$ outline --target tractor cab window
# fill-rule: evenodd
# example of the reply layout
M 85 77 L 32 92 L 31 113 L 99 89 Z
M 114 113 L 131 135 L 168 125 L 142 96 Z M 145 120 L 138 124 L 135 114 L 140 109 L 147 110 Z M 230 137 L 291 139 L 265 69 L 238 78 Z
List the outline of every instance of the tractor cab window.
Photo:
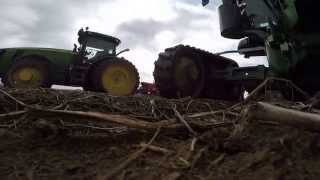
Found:
M 273 1 L 259 0 L 244 0 L 244 1 L 246 4 L 246 9 L 247 15 L 251 17 L 253 22 L 252 22 L 256 28 L 264 28 L 262 27 L 268 26 L 270 18 L 271 19 L 275 19 L 275 15 L 272 11 L 268 5 L 271 5 L 265 3 L 267 2 L 271 3 Z
M 88 59 L 92 59 L 91 58 L 103 55 L 113 55 L 116 53 L 115 49 L 116 47 L 114 43 L 110 42 L 97 38 L 93 37 L 89 37 L 87 40 L 86 47 L 86 56 Z

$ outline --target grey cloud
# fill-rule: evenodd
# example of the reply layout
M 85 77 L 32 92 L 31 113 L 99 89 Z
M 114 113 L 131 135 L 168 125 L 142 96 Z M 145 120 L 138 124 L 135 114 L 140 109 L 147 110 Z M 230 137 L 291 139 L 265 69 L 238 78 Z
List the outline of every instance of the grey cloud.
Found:
M 0 9 L 0 22 L 2 22 L 2 28 L 0 28 L 0 34 L 5 36 L 0 43 L 0 47 L 3 47 L 10 43 L 26 45 L 46 46 L 66 48 L 70 48 L 73 42 L 70 42 L 76 34 L 77 29 L 73 29 L 77 18 L 95 13 L 95 10 L 101 5 L 112 1 L 110 0 L 94 0 L 90 1 L 86 0 L 43 0 L 39 1 L 29 0 L 11 0 L 2 3 Z M 140 20 L 130 21 L 120 25 L 116 34 L 130 47 L 139 45 L 142 45 L 148 49 L 154 49 L 154 36 L 163 30 L 176 31 L 180 32 L 176 40 L 178 42 L 185 36 L 185 32 L 191 28 L 195 29 L 197 27 L 191 27 L 192 20 L 202 19 L 207 17 L 184 10 L 176 9 L 178 16 L 177 18 L 171 21 L 167 22 L 156 21 L 151 19 L 146 21 Z M 201 4 L 201 0 L 177 0 L 177 1 L 194 5 L 198 5 Z M 216 0 L 212 0 L 211 4 L 215 4 Z
M 157 21 L 153 19 L 141 20 L 135 20 L 121 24 L 117 27 L 117 33 L 120 38 L 125 40 L 124 45 L 131 47 L 144 46 L 148 49 L 152 51 L 156 50 L 155 42 L 155 38 L 157 34 L 161 33 L 163 31 L 167 31 L 178 32 L 175 42 L 179 42 L 185 38 L 187 33 L 191 30 L 196 30 L 201 27 L 196 27 L 192 25 L 192 22 L 202 19 L 206 19 L 210 18 L 203 14 L 199 14 L 189 11 L 182 9 L 176 9 L 177 17 L 172 20 L 164 22 L 165 21 Z
M 153 45 L 154 46 L 153 42 L 155 34 L 159 33 L 160 32 L 166 28 L 166 23 L 157 21 L 151 19 L 149 20 L 136 20 L 129 22 L 124 23 L 120 25 L 117 29 L 117 34 L 120 38 L 120 39 L 124 40 L 123 45 L 130 47 L 144 46 L 152 49 Z
M 197 4 L 201 4 L 201 0 L 178 0 L 178 1 L 187 3 L 197 5 Z
M 29 34 L 34 33 L 38 34 L 34 36 L 29 36 L 27 40 L 31 42 L 41 43 L 44 39 L 52 44 L 62 44 L 63 48 L 70 44 L 68 37 L 66 35 L 74 34 L 75 37 L 77 32 L 72 32 L 75 21 L 77 17 L 91 11 L 91 9 L 98 8 L 95 6 L 104 1 L 101 0 L 89 1 L 82 0 L 76 1 L 55 0 L 57 1 L 50 1 L 50 3 L 39 3 L 38 1 L 34 1 L 28 6 L 32 9 L 39 15 L 39 19 L 34 26 L 28 29 Z M 61 40 L 63 42 L 57 42 Z
M 146 72 L 142 71 L 143 72 L 139 72 L 140 76 L 143 77 L 144 81 L 147 81 L 152 82 L 153 76 L 153 75 L 149 73 L 151 72 Z
M 67 48 L 71 48 L 72 44 L 70 41 L 72 39 L 71 35 L 76 36 L 76 31 L 72 29 L 78 16 L 85 16 L 86 13 L 92 11 L 100 5 L 98 4 L 108 2 L 104 0 L 94 0 L 90 1 L 82 0 L 43 0 L 39 1 L 27 0 L 20 0 L 2 4 L 0 8 L 0 12 L 12 11 L 16 11 L 9 14 L 0 14 L 0 22 L 4 23 L 6 26 L 0 29 L 0 34 L 13 38 L 19 37 L 20 43 L 23 44 L 38 45 L 36 46 L 46 45 L 54 47 Z M 0 42 L 0 47 L 2 47 L 9 43 L 10 39 L 4 42 Z
M 211 9 L 215 9 L 217 6 L 221 4 L 221 0 L 211 0 L 209 4 L 206 6 Z M 177 1 L 182 2 L 195 5 L 200 5 L 202 1 L 203 0 L 179 0 Z

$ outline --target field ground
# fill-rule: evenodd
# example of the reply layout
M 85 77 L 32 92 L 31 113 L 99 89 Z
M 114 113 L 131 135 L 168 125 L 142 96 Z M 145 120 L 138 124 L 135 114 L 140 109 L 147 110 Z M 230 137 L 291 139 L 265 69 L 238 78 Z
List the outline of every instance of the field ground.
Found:
M 126 97 L 112 97 L 102 93 L 87 92 L 76 90 L 59 90 L 37 89 L 22 90 L 12 89 L 0 89 L 0 179 L 34 180 L 67 179 L 81 180 L 90 179 L 151 179 L 175 180 L 244 179 L 264 179 L 268 180 L 287 179 L 320 179 L 320 135 L 316 132 L 288 126 L 277 123 L 246 118 L 243 114 L 248 107 L 258 101 L 267 101 L 278 106 L 317 114 L 316 105 L 308 106 L 307 102 L 299 103 L 277 99 L 276 101 L 258 97 L 245 104 L 236 106 L 231 102 L 187 98 L 179 100 L 171 100 L 148 96 Z M 99 117 L 94 113 L 89 112 L 100 112 Z

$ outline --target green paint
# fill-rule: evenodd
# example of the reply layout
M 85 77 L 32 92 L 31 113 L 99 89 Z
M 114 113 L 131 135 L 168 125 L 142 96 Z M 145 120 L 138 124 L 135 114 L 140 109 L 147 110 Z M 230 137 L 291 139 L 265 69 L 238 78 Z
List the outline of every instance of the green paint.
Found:
M 121 42 L 120 40 L 114 37 L 94 32 L 88 31 L 84 31 L 81 28 L 78 33 L 79 37 L 78 39 L 80 46 L 75 52 L 70 50 L 47 48 L 35 48 L 31 47 L 13 48 L 8 48 L 2 49 L 6 52 L 0 54 L 0 77 L 3 78 L 6 74 L 12 65 L 21 58 L 30 56 L 37 57 L 37 59 L 47 61 L 49 66 L 49 77 L 50 81 L 54 84 L 67 85 L 81 85 L 79 84 L 72 84 L 72 82 L 69 82 L 70 78 L 70 67 L 77 63 L 83 64 L 85 62 L 84 66 L 89 66 L 89 68 L 94 64 L 104 60 L 107 60 L 116 56 L 116 48 Z M 92 49 L 95 51 L 93 56 L 89 58 L 88 52 L 92 51 Z
M 5 53 L 0 56 L 0 72 L 1 78 L 5 75 L 8 70 L 13 63 L 21 58 L 28 56 L 37 56 L 42 58 L 40 59 L 47 60 L 49 63 L 49 76 L 52 82 L 57 83 L 61 83 L 65 81 L 66 79 L 66 72 L 68 68 L 69 64 L 71 64 L 78 56 L 77 54 L 72 52 L 72 51 L 60 49 L 42 48 L 9 48 L 5 49 Z

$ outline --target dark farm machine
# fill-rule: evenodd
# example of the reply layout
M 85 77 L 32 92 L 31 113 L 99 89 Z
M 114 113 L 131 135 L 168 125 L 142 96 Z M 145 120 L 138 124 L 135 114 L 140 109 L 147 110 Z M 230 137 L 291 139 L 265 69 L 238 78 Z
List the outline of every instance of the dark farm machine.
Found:
M 316 0 L 222 0 L 222 5 L 218 8 L 220 23 L 221 35 L 226 38 L 235 39 L 239 39 L 238 49 L 225 52 L 224 53 L 239 53 L 248 58 L 255 56 L 266 56 L 270 67 L 266 67 L 262 65 L 249 67 L 239 67 L 235 60 L 221 56 L 222 53 L 212 53 L 186 45 L 180 45 L 165 49 L 165 51 L 159 54 L 159 58 L 155 63 L 154 76 L 156 85 L 160 95 L 170 98 L 176 98 L 189 96 L 231 100 L 236 100 L 242 97 L 244 91 L 250 92 L 257 87 L 257 85 L 267 78 L 272 77 L 286 79 L 290 80 L 302 89 L 311 95 L 320 90 L 320 22 L 318 9 L 320 2 Z M 210 0 L 202 0 L 203 5 L 207 5 Z
M 127 60 L 118 56 L 124 52 L 129 50 L 127 49 L 116 53 L 116 48 L 121 42 L 118 38 L 91 31 L 80 29 L 78 33 L 78 41 L 80 46 L 75 45 L 73 51 L 69 50 L 44 48 L 10 48 L 0 49 L 0 76 L 5 87 L 22 88 L 49 87 L 54 84 L 58 85 L 77 86 L 81 86 L 86 90 L 107 92 L 112 95 L 121 96 L 130 95 L 136 92 L 139 84 L 139 75 L 134 65 Z

